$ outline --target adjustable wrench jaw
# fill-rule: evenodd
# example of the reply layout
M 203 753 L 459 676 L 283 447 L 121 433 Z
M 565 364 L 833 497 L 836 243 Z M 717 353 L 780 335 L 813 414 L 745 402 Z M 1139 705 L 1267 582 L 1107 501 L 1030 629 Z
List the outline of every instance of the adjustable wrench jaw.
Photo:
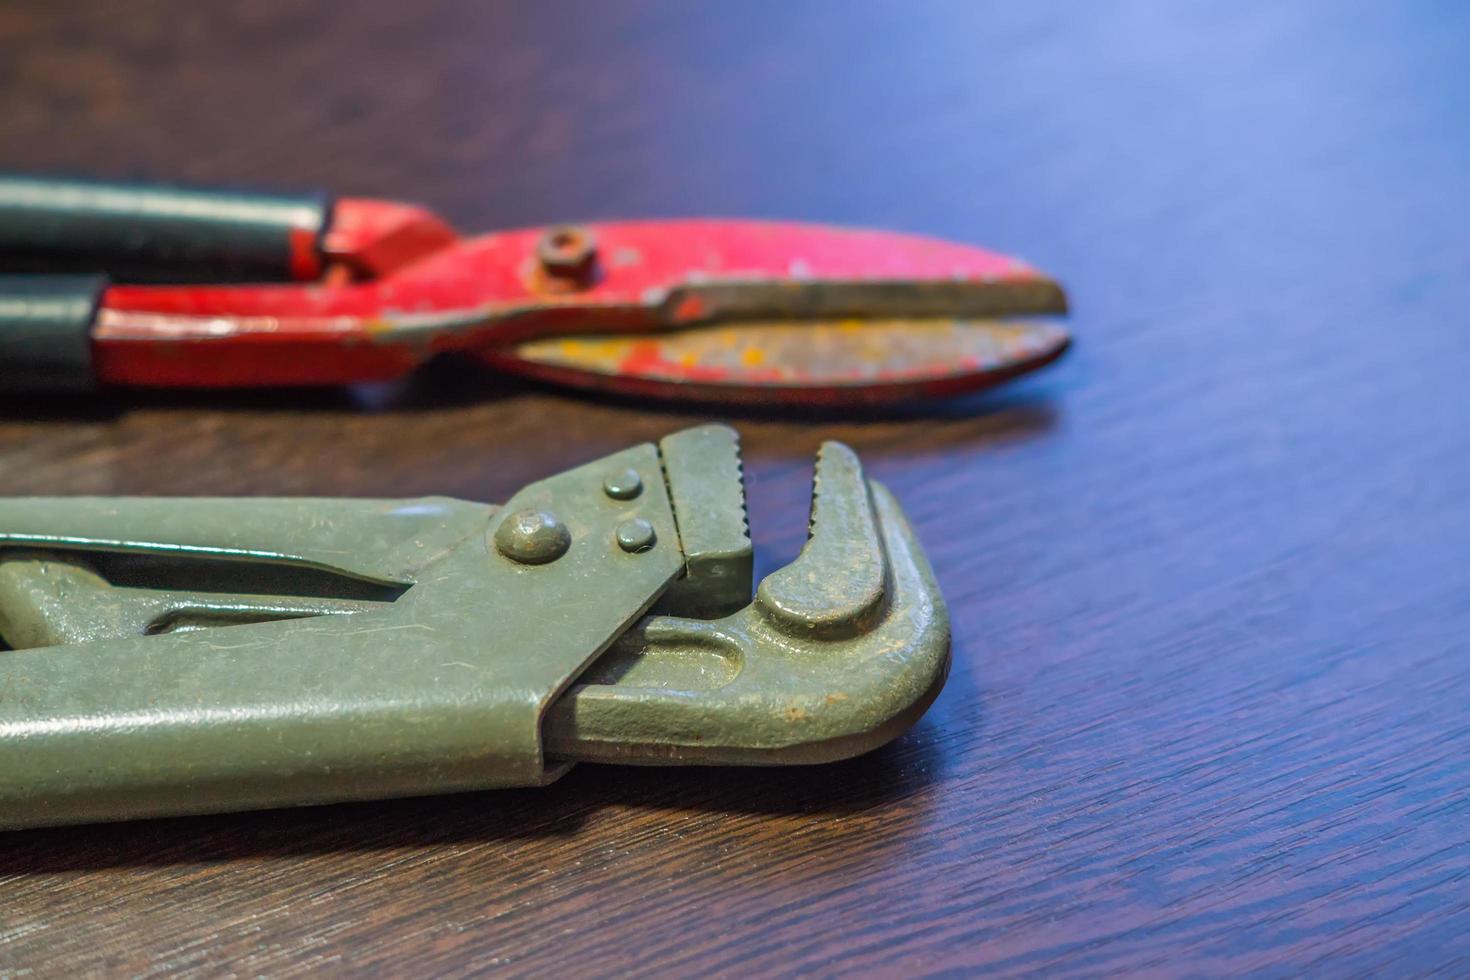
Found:
M 841 443 L 827 442 L 818 456 L 810 537 L 795 562 L 766 576 L 750 604 L 721 619 L 700 619 L 659 615 L 646 617 L 552 706 L 547 725 L 548 752 L 569 759 L 653 765 L 686 764 L 774 765 L 828 762 L 860 754 L 882 745 L 909 727 L 936 697 L 949 671 L 950 635 L 947 613 L 934 576 L 897 501 L 879 484 L 864 480 L 856 455 Z

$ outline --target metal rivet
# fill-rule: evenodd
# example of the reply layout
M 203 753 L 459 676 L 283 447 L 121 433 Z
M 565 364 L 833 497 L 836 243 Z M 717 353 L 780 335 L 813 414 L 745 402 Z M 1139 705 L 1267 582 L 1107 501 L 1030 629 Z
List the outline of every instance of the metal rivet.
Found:
M 651 523 L 643 518 L 634 518 L 622 523 L 617 529 L 616 536 L 619 547 L 626 552 L 637 553 L 646 551 L 653 547 L 656 541 L 656 533 Z
M 585 283 L 592 277 L 597 255 L 597 244 L 595 235 L 588 228 L 572 225 L 552 227 L 543 234 L 536 247 L 537 258 L 545 271 L 554 276 Z
M 547 511 L 528 509 L 509 515 L 494 532 L 494 542 L 498 551 L 506 557 L 523 564 L 543 564 L 556 560 L 566 553 L 571 543 L 571 534 L 555 515 Z
M 608 497 L 618 500 L 629 500 L 637 497 L 641 492 L 643 487 L 641 479 L 637 471 L 630 468 L 620 472 L 608 475 L 604 481 L 603 488 Z

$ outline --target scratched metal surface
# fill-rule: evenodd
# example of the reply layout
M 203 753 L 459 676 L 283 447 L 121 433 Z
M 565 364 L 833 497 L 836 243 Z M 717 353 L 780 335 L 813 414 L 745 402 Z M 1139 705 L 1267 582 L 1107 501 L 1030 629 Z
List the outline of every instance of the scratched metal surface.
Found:
M 848 3 L 308 4 L 33 3 L 0 9 L 0 165 L 297 185 L 422 198 L 467 230 L 579 219 L 708 214 L 862 223 L 975 241 L 1028 259 L 1065 280 L 1076 303 L 1077 349 L 1049 373 L 992 396 L 882 415 L 741 415 L 756 542 L 766 569 L 794 555 L 805 526 L 810 453 L 823 435 L 848 440 L 907 506 L 952 606 L 956 644 L 952 681 L 922 724 L 890 748 L 849 764 L 788 773 L 580 768 L 545 790 L 5 836 L 0 852 L 0 975 L 372 972 L 932 973 L 1462 974 L 1470 970 L 1470 562 L 1470 409 L 1463 380 L 1469 368 L 1470 8 L 1447 3 L 1153 4 Z M 446 494 L 500 500 L 529 479 L 715 414 L 560 393 L 443 368 L 413 383 L 344 393 L 7 402 L 0 417 L 0 493 Z

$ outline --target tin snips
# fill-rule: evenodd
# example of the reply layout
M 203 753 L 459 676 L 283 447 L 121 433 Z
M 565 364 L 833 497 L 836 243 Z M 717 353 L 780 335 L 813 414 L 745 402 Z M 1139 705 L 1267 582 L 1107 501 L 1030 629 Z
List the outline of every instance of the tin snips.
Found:
M 462 237 L 436 215 L 408 203 L 318 195 L 287 195 L 0 175 L 0 389 L 57 390 L 140 387 L 214 388 L 344 384 L 398 378 L 433 357 L 472 357 L 500 372 L 577 387 L 659 398 L 844 406 L 953 395 L 989 387 L 1050 364 L 1069 347 L 1061 285 L 1020 260 L 968 245 L 887 231 L 750 220 L 641 220 L 529 228 Z
M 679 432 L 526 486 L 502 507 L 442 498 L 395 500 L 45 498 L 0 500 L 0 682 L 0 826 L 17 827 L 330 802 L 546 783 L 576 760 L 646 765 L 819 763 L 862 753 L 898 735 L 926 709 L 945 679 L 949 660 L 948 616 L 929 567 L 899 506 L 883 487 L 865 479 L 856 454 L 840 443 L 826 442 L 817 457 L 809 537 L 795 562 L 768 575 L 754 591 L 741 462 L 734 431 L 709 425 Z

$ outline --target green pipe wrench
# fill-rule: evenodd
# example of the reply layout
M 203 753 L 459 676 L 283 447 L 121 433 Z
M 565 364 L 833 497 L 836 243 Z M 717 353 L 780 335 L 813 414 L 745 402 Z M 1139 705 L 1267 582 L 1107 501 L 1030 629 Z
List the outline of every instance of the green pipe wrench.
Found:
M 795 562 L 768 575 L 752 593 L 752 558 L 737 437 L 729 428 L 706 425 L 632 448 L 527 486 L 502 507 L 435 497 L 409 500 L 46 498 L 0 500 L 0 673 L 0 827 L 11 828 L 310 804 L 548 783 L 577 761 L 647 765 L 764 765 L 821 763 L 866 752 L 905 731 L 935 698 L 948 670 L 950 641 L 946 607 L 900 506 L 883 487 L 864 478 L 857 456 L 842 443 L 825 442 L 817 458 L 810 536 Z

